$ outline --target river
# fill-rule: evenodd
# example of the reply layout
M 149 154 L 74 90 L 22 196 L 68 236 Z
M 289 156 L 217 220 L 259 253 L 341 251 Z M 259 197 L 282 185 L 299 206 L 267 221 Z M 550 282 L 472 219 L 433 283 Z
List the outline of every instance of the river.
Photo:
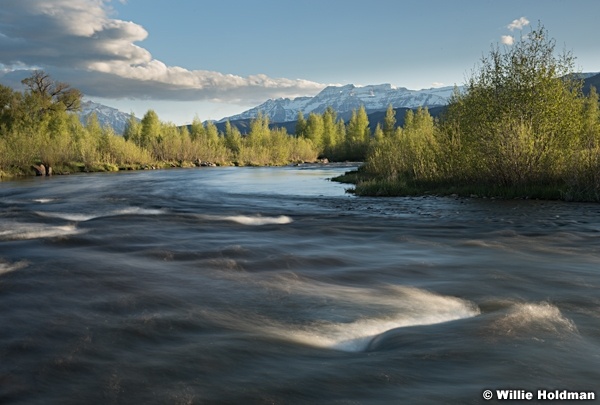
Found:
M 538 393 L 538 390 L 596 393 L 600 379 L 600 205 L 526 200 L 455 199 L 450 197 L 364 198 L 344 193 L 347 186 L 329 181 L 348 167 L 311 165 L 275 168 L 204 168 L 31 178 L 0 183 L 0 404 L 301 404 L 482 403 L 485 390 L 491 390 L 495 404 L 499 389 Z

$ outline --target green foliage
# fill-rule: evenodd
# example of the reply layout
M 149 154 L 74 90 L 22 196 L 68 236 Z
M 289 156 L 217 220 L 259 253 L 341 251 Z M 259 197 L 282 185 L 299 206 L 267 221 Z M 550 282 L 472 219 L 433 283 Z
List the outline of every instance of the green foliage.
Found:
M 36 112 L 40 114 L 44 114 L 50 111 L 64 110 L 65 111 L 76 111 L 80 109 L 82 94 L 78 89 L 71 88 L 69 84 L 64 83 L 53 80 L 47 73 L 37 70 L 29 77 L 22 80 L 22 84 L 27 88 L 27 95 L 36 99 L 39 108 Z
M 581 83 L 573 73 L 573 57 L 569 54 L 554 56 L 555 43 L 543 28 L 539 27 L 503 52 L 498 47 L 492 48 L 489 56 L 482 59 L 480 68 L 468 81 L 465 94 L 455 94 L 444 120 L 447 126 L 458 130 L 453 133 L 459 137 L 462 158 L 452 170 L 462 170 L 465 178 L 475 182 L 491 178 L 498 172 L 505 174 L 515 170 L 512 166 L 515 162 L 527 170 L 525 181 L 541 181 L 540 176 L 555 180 L 578 142 L 581 120 Z M 508 184 L 516 180 L 511 174 L 497 178 L 501 184 Z
M 240 132 L 238 128 L 234 126 L 232 126 L 228 120 L 225 125 L 225 131 L 224 135 L 225 139 L 225 146 L 230 150 L 232 154 L 237 155 L 239 154 L 242 147 L 242 137 Z
M 148 110 L 142 119 L 141 122 L 140 136 L 138 146 L 142 147 L 147 148 L 160 142 L 162 126 L 158 116 L 156 112 L 152 110 Z
M 368 117 L 364 106 L 361 106 L 358 111 L 353 111 L 349 122 L 346 128 L 346 134 L 345 143 L 347 158 L 349 160 L 354 160 L 359 161 L 363 160 L 369 145 L 371 133 L 370 133 Z
M 10 88 L 2 85 L 0 85 L 0 128 L 3 127 L 6 129 L 12 129 L 15 123 L 23 113 L 22 109 L 20 108 L 22 104 L 22 94 L 18 92 L 14 91 Z
M 403 130 L 390 131 L 393 115 L 388 107 L 384 129 L 378 129 L 364 168 L 368 176 L 358 181 L 357 192 L 375 195 L 408 195 L 433 190 L 459 192 L 477 190 L 478 195 L 513 197 L 519 195 L 532 197 L 600 201 L 600 119 L 598 96 L 594 90 L 585 98 L 581 90 L 582 83 L 573 72 L 573 57 L 567 52 L 555 57 L 555 41 L 550 38 L 541 25 L 511 47 L 493 47 L 489 56 L 483 58 L 479 67 L 468 81 L 464 93 L 455 90 L 446 113 L 437 125 L 426 110 L 407 111 Z M 348 133 L 356 139 L 357 129 L 349 124 Z
M 332 107 L 328 107 L 325 111 L 322 116 L 323 125 L 322 144 L 322 149 L 325 156 L 332 154 L 338 144 L 342 141 L 343 137 L 339 131 L 337 123 L 337 114 Z
M 292 162 L 315 161 L 318 154 L 313 142 L 305 137 L 290 137 L 284 129 L 269 129 L 269 119 L 261 114 L 250 123 L 250 132 L 246 138 L 241 140 L 237 154 L 235 156 L 235 160 L 238 165 L 263 166 L 266 165 L 282 165 Z M 232 134 L 225 137 L 233 137 L 237 139 L 237 133 L 231 130 Z
M 137 145 L 141 145 L 141 131 L 142 127 L 140 122 L 136 118 L 134 113 L 132 112 L 125 127 L 123 135 L 124 139 L 131 142 L 135 143 Z
M 28 90 L 22 94 L 0 85 L 0 171 L 3 177 L 8 173 L 21 174 L 33 174 L 32 165 L 43 164 L 54 169 L 54 173 L 76 171 L 106 171 L 152 167 L 189 167 L 202 164 L 284 165 L 293 162 L 313 161 L 317 160 L 318 152 L 313 142 L 307 139 L 290 137 L 284 130 L 270 128 L 268 118 L 261 115 L 251 123 L 251 133 L 244 139 L 238 129 L 227 123 L 224 134 L 220 133 L 213 122 L 202 123 L 196 116 L 190 127 L 179 128 L 173 124 L 162 122 L 154 110 L 149 110 L 139 122 L 132 113 L 122 137 L 115 134 L 111 128 L 101 126 L 95 115 L 90 116 L 84 126 L 80 123 L 78 117 L 70 112 L 77 108 L 80 93 L 66 84 L 54 81 L 43 72 L 36 72 L 23 82 Z
M 323 116 L 315 113 L 310 113 L 308 118 L 306 127 L 305 132 L 305 138 L 310 140 L 317 149 L 322 150 L 323 148 L 323 141 L 325 129 L 324 124 Z
M 394 136 L 396 128 L 396 112 L 391 104 L 387 108 L 382 131 L 382 135 L 387 138 L 391 138 Z
M 440 150 L 436 135 L 436 131 L 433 120 L 427 109 L 419 108 L 415 114 L 411 109 L 406 112 L 404 129 L 398 132 L 395 137 L 386 137 L 380 128 L 381 135 L 375 137 L 376 142 L 370 152 L 365 165 L 366 170 L 371 173 L 387 179 L 392 179 L 402 178 L 414 181 L 429 180 L 437 175 L 437 163 Z
M 297 120 L 295 128 L 295 133 L 296 137 L 306 137 L 307 122 L 306 121 L 304 115 L 302 111 L 298 112 Z

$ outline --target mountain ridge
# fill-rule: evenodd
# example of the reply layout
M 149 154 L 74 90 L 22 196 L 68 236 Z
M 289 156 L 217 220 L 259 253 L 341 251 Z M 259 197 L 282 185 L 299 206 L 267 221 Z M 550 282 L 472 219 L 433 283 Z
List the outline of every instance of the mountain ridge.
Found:
M 88 100 L 84 100 L 81 104 L 81 109 L 77 114 L 81 122 L 85 124 L 91 115 L 95 113 L 97 117 L 98 121 L 101 126 L 108 126 L 112 128 L 117 135 L 122 135 L 131 116 L 131 114 L 125 113 L 115 108 L 111 107 Z
M 412 90 L 402 87 L 394 87 L 389 84 L 358 86 L 351 84 L 340 86 L 328 86 L 316 95 L 312 97 L 306 97 L 270 99 L 255 107 L 233 116 L 223 118 L 216 122 L 235 121 L 256 118 L 260 112 L 269 118 L 272 123 L 296 121 L 299 111 L 306 115 L 313 113 L 322 114 L 329 107 L 333 108 L 341 118 L 347 119 L 352 111 L 364 106 L 368 113 L 384 110 L 391 104 L 393 108 L 403 108 L 434 107 L 446 105 L 454 90 L 454 86 L 416 90 Z

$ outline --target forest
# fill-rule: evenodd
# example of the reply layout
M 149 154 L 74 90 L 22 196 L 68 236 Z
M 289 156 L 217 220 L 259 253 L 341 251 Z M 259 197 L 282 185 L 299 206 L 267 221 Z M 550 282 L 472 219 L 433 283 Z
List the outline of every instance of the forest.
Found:
M 67 84 L 56 81 L 40 70 L 23 80 L 25 91 L 21 92 L 0 85 L 0 178 L 31 175 L 42 165 L 56 174 L 214 165 L 261 166 L 320 161 L 364 161 L 358 172 L 350 172 L 336 180 L 355 183 L 354 192 L 359 195 L 391 196 L 432 194 L 511 198 L 537 198 L 600 202 L 600 111 L 595 88 L 584 96 L 581 76 L 575 73 L 573 56 L 566 51 L 556 56 L 555 43 L 541 24 L 510 47 L 493 47 L 474 69 L 463 90 L 456 89 L 444 114 L 434 120 L 426 108 L 407 112 L 402 126 L 397 126 L 394 109 L 389 105 L 383 124 L 371 129 L 365 108 L 356 109 L 347 123 L 340 119 L 331 107 L 321 114 L 298 114 L 295 133 L 289 135 L 284 128 L 271 128 L 267 117 L 260 115 L 252 122 L 246 135 L 228 122 L 222 132 L 212 123 L 195 118 L 191 125 L 181 126 L 162 121 L 152 109 L 139 120 L 132 116 L 122 136 L 115 134 L 110 127 L 102 127 L 93 115 L 83 125 L 75 113 L 80 106 L 82 94 Z

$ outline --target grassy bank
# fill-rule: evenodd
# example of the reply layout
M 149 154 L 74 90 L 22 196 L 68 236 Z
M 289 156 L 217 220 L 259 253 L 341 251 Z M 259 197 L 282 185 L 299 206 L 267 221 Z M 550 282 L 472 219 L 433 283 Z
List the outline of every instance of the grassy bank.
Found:
M 405 178 L 382 178 L 370 173 L 362 167 L 355 171 L 350 171 L 331 180 L 347 184 L 352 184 L 356 187 L 348 191 L 359 196 L 394 197 L 421 196 L 429 195 L 434 196 L 452 196 L 476 198 L 509 199 L 528 199 L 594 202 L 600 201 L 598 193 L 590 189 L 577 189 L 565 182 L 559 182 L 548 184 L 540 184 L 501 186 L 494 184 L 462 184 L 449 181 L 412 181 Z

